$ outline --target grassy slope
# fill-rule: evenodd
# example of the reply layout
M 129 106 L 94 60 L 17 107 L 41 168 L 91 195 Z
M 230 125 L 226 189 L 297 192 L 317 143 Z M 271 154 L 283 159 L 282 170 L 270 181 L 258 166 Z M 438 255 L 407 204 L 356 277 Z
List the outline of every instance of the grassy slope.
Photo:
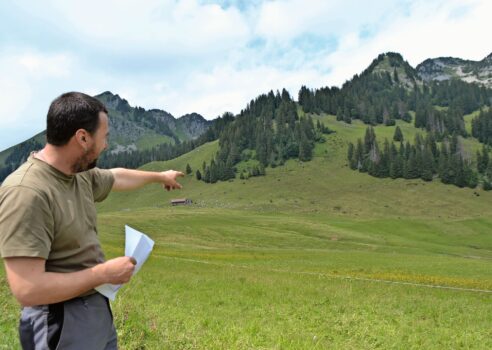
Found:
M 480 190 L 461 189 L 434 181 L 377 179 L 347 169 L 345 158 L 347 140 L 355 140 L 364 135 L 365 125 L 356 122 L 351 125 L 337 122 L 332 116 L 321 116 L 322 121 L 338 133 L 327 136 L 327 142 L 317 146 L 315 160 L 305 163 L 290 161 L 283 167 L 267 170 L 268 176 L 209 185 L 190 177 L 183 179 L 184 190 L 167 194 L 154 185 L 133 193 L 113 194 L 99 206 L 99 224 L 102 243 L 109 258 L 123 254 L 123 225 L 128 224 L 149 234 L 156 242 L 155 250 L 142 272 L 123 288 L 113 306 L 122 349 L 200 349 L 233 348 L 237 349 L 386 348 L 464 348 L 487 349 L 492 347 L 492 294 L 378 282 L 382 280 L 492 290 L 492 257 L 491 214 L 492 194 Z M 8 295 L 6 284 L 0 281 L 0 328 L 7 349 L 16 345 L 15 327 L 18 310 Z M 144 169 L 184 169 L 187 163 L 195 170 L 212 157 L 218 146 L 214 141 L 174 160 L 147 164 Z M 177 197 L 189 197 L 195 201 L 195 206 L 170 208 L 168 200 Z M 376 127 L 379 141 L 393 136 L 394 127 Z M 406 138 L 413 138 L 416 130 L 410 125 L 398 122 Z M 477 147 L 475 140 L 466 147 Z

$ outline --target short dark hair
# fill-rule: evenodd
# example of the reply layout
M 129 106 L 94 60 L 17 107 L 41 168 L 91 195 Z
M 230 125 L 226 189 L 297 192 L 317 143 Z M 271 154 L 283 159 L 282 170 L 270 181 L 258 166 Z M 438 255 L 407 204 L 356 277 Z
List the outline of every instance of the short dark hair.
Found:
M 62 94 L 51 103 L 47 116 L 47 143 L 57 146 L 66 145 L 78 129 L 85 129 L 92 135 L 97 129 L 99 125 L 99 113 L 103 112 L 107 114 L 108 112 L 104 104 L 95 98 L 83 93 L 77 92 L 70 92 Z

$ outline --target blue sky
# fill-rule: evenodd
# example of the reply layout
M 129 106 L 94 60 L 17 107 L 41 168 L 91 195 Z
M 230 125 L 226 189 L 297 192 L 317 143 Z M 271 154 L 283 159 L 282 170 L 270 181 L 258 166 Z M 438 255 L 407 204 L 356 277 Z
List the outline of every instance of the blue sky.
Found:
M 287 88 L 295 98 L 302 84 L 314 88 L 330 85 L 339 85 L 368 66 L 379 53 L 390 51 L 400 52 L 414 67 L 428 57 L 451 56 L 479 61 L 492 52 L 492 47 L 487 45 L 492 1 L 440 1 L 375 0 L 371 1 L 290 0 L 278 1 L 240 1 L 102 0 L 70 1 L 54 0 L 36 1 L 19 0 L 0 2 L 0 151 L 22 141 L 45 128 L 46 112 L 51 101 L 64 91 L 82 91 L 93 95 L 108 90 L 125 98 L 134 106 L 164 109 L 177 117 L 195 111 L 210 120 L 226 111 L 237 113 L 253 98 L 272 89 Z

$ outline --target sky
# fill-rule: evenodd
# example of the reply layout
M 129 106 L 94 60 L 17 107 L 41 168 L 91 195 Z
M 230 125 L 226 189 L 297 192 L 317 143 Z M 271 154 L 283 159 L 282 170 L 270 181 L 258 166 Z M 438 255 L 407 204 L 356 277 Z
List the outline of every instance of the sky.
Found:
M 339 86 L 366 68 L 378 54 L 389 51 L 398 52 L 414 67 L 427 58 L 449 56 L 478 61 L 492 52 L 490 44 L 490 15 L 492 11 L 492 0 L 376 0 L 370 1 L 336 0 L 236 0 L 210 1 L 188 0 L 97 0 L 74 1 L 52 0 L 5 0 L 0 3 L 0 151 L 25 140 L 44 129 L 47 110 L 52 100 L 65 91 L 80 91 L 94 95 L 108 90 L 126 99 L 133 106 L 163 109 L 177 117 L 196 111 L 207 119 L 213 119 L 227 111 L 237 114 L 255 97 L 271 90 L 286 88 L 296 100 L 301 85 L 311 88 Z

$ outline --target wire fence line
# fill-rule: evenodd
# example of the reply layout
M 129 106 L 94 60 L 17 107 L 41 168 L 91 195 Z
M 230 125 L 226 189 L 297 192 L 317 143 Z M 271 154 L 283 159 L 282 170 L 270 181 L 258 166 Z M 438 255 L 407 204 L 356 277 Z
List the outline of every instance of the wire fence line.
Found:
M 411 282 L 387 280 L 374 278 L 362 277 L 324 273 L 304 271 L 294 271 L 271 268 L 262 268 L 261 271 L 291 274 L 308 275 L 335 279 L 370 282 L 410 286 L 428 288 L 451 290 L 468 292 L 492 294 L 492 290 L 448 286 Z M 212 265 L 222 267 L 228 267 L 255 270 L 259 270 L 257 267 L 227 263 L 219 263 L 202 260 L 168 256 L 159 254 L 160 257 L 191 262 L 196 263 Z

